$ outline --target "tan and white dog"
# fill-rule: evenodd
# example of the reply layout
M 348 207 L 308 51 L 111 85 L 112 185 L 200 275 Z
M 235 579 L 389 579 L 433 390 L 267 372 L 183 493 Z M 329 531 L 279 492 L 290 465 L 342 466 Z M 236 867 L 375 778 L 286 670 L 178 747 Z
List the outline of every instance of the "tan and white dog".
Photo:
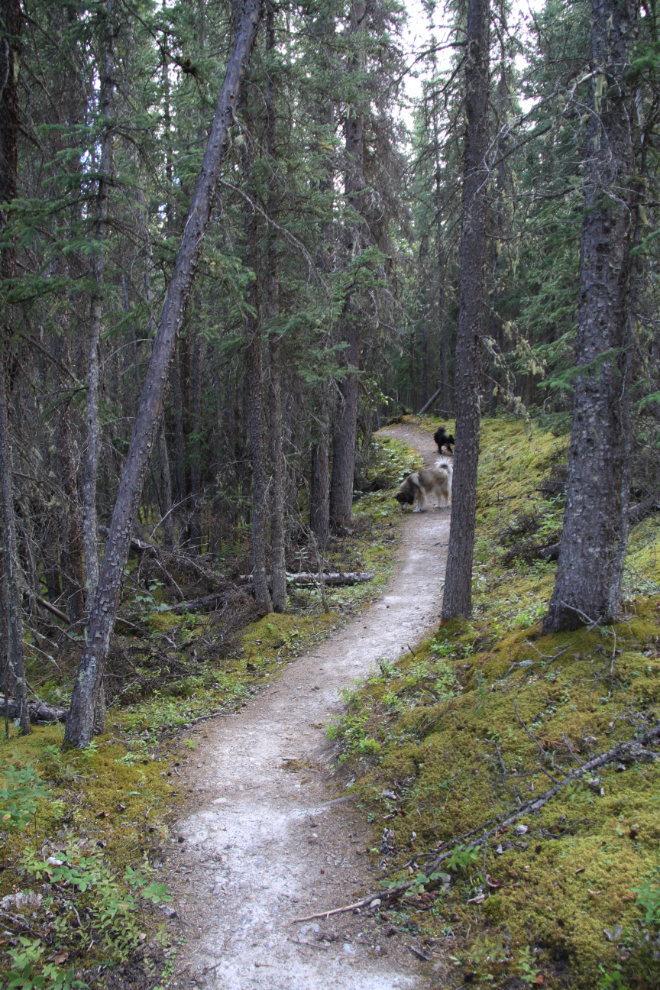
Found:
M 424 512 L 428 510 L 427 498 L 428 494 L 434 494 L 437 500 L 437 507 L 441 509 L 441 497 L 444 496 L 448 505 L 450 500 L 452 473 L 451 466 L 445 462 L 438 462 L 435 468 L 423 469 L 410 475 L 404 480 L 395 496 L 401 505 L 418 503 L 418 508 L 412 511 Z

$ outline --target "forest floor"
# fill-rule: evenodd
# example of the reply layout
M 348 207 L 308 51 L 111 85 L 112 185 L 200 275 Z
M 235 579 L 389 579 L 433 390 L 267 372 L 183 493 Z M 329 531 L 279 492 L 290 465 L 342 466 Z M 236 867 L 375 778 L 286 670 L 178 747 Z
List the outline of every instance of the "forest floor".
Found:
M 236 716 L 207 724 L 194 767 L 186 771 L 185 787 L 193 792 L 173 832 L 180 837 L 163 870 L 187 938 L 169 986 L 195 985 L 240 990 L 248 987 L 293 990 L 326 990 L 331 987 L 371 990 L 420 987 L 418 935 L 396 931 L 388 920 L 373 913 L 349 913 L 304 923 L 295 919 L 350 903 L 376 886 L 376 871 L 367 855 L 369 838 L 363 815 L 355 807 L 357 795 L 346 795 L 346 779 L 336 770 L 337 752 L 327 733 L 327 724 L 345 710 L 341 695 L 378 665 L 396 660 L 437 627 L 449 531 L 449 507 L 408 516 L 403 527 L 396 572 L 380 598 L 365 608 L 335 635 L 303 654 Z M 408 425 L 383 430 L 416 448 L 429 465 L 438 458 L 431 435 Z

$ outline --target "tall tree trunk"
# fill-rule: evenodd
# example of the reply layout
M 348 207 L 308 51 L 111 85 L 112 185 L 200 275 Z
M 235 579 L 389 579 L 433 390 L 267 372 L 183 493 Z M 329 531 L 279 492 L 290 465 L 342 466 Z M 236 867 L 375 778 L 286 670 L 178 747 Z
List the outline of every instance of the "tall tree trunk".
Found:
M 163 413 L 159 426 L 157 438 L 161 476 L 163 503 L 163 534 L 165 547 L 172 550 L 174 544 L 174 534 L 173 501 L 170 469 L 166 436 L 165 431 L 165 418 Z
M 63 510 L 64 514 L 63 573 L 67 615 L 72 623 L 80 622 L 85 616 L 85 590 L 84 546 L 79 507 L 76 458 L 74 452 L 70 415 L 72 397 L 65 394 L 71 386 L 73 374 L 65 375 L 71 366 L 70 353 L 68 310 L 63 313 L 59 322 L 61 335 L 54 340 L 54 350 L 60 369 L 58 383 L 63 396 L 55 411 L 55 440 L 58 480 L 66 500 Z
M 13 676 L 15 699 L 19 706 L 20 729 L 22 734 L 28 734 L 30 730 L 23 652 L 22 585 L 19 562 L 13 499 L 11 442 L 9 434 L 7 410 L 7 397 L 5 383 L 5 362 L 3 354 L 0 360 L 0 483 L 2 491 L 3 553 L 4 574 L 6 578 L 8 613 L 7 621 L 8 643 L 8 664 Z
M 202 371 L 204 348 L 204 343 L 200 329 L 198 326 L 194 332 L 192 352 L 191 397 L 191 435 L 189 439 L 192 506 L 190 531 L 192 552 L 199 554 L 202 550 L 202 483 L 201 479 L 202 465 L 202 444 L 201 440 L 202 420 Z
M 180 358 L 178 352 L 174 358 L 172 369 L 172 383 L 175 429 L 175 475 L 177 486 L 177 501 L 182 502 L 188 494 L 186 481 L 185 458 L 185 437 L 183 421 L 183 399 L 181 383 Z
M 328 544 L 330 525 L 330 456 L 329 449 L 330 427 L 330 407 L 329 384 L 328 379 L 320 381 L 315 406 L 316 436 L 311 449 L 310 527 L 315 536 L 319 548 L 323 551 Z M 325 201 L 325 219 L 322 225 L 317 261 L 318 270 L 327 278 L 332 273 L 335 241 L 334 218 L 334 163 L 332 154 L 326 151 L 322 156 L 322 175 L 318 189 Z M 323 92 L 318 116 L 322 128 L 319 138 L 319 148 L 332 149 L 331 136 L 334 130 L 335 108 L 331 99 Z M 328 39 L 331 46 L 335 28 L 334 18 L 320 19 L 319 33 Z
M 250 441 L 252 470 L 252 500 L 251 549 L 255 598 L 257 605 L 269 612 L 273 609 L 267 580 L 266 561 L 267 539 L 267 487 L 266 450 L 264 430 L 262 347 L 260 329 L 259 283 L 255 274 L 248 291 L 248 314 L 246 318 L 246 380 L 248 407 L 248 421 Z M 256 272 L 256 255 L 258 228 L 256 213 L 250 204 L 245 204 L 246 266 Z M 250 179 L 253 169 L 247 142 L 243 149 L 243 171 L 246 182 Z
M 447 262 L 444 244 L 442 217 L 440 210 L 440 196 L 439 173 L 437 179 L 437 208 L 438 212 L 436 229 L 438 264 L 438 321 L 440 358 L 441 414 L 446 417 L 450 414 L 448 363 L 448 353 L 449 347 L 447 331 L 446 304 L 446 272 Z
M 454 466 L 450 536 L 442 614 L 443 621 L 458 616 L 470 617 L 472 606 L 471 592 L 480 426 L 480 339 L 483 333 L 483 312 L 485 237 L 485 215 L 487 172 L 485 157 L 488 145 L 489 37 L 489 0 L 469 0 L 467 24 L 466 79 L 466 104 L 467 128 L 465 144 L 461 239 L 459 253 L 459 309 L 456 350 L 455 396 L 456 420 L 456 450 Z
M 261 344 L 257 320 L 251 316 L 247 319 L 247 376 L 249 411 L 249 428 L 253 476 L 251 540 L 254 587 L 256 603 L 267 611 L 272 611 L 272 606 L 266 572 L 266 547 L 267 543 L 266 522 L 266 489 L 267 485 L 266 468 L 266 454 L 263 417 L 263 378 Z
M 359 384 L 358 380 L 361 334 L 360 320 L 356 301 L 349 296 L 344 305 L 342 339 L 346 345 L 341 358 L 347 374 L 338 382 L 339 400 L 333 429 L 333 460 L 330 499 L 330 522 L 339 531 L 347 528 L 351 521 L 356 449 Z M 347 203 L 358 214 L 364 214 L 363 194 L 365 189 L 363 115 L 351 105 L 346 121 L 346 171 L 345 188 Z M 347 264 L 354 262 L 361 251 L 363 242 L 360 219 L 346 224 L 345 251 Z M 358 35 L 365 31 L 366 3 L 362 0 L 352 0 L 350 34 Z M 357 55 L 351 66 L 351 71 L 359 71 L 361 59 Z
M 2 500 L 2 536 L 4 576 L 7 594 L 7 669 L 11 666 L 14 682 L 14 695 L 19 707 L 20 730 L 24 734 L 31 732 L 27 702 L 27 687 L 24 670 L 21 580 L 14 507 L 11 442 L 8 423 L 8 406 L 5 380 L 7 349 L 12 327 L 7 323 L 1 327 L 3 338 L 0 342 L 0 484 Z M 0 0 L 0 79 L 2 86 L 0 105 L 0 204 L 11 203 L 16 196 L 18 171 L 19 101 L 19 47 L 23 24 L 20 3 L 16 0 Z M 0 259 L 0 275 L 5 285 L 14 278 L 15 261 L 13 245 L 2 248 Z M 7 217 L 3 209 L 0 213 L 0 233 L 6 228 Z M 5 319 L 10 319 L 5 302 Z
M 275 232 L 270 229 L 268 237 L 267 262 L 267 315 L 270 326 L 269 339 L 269 364 L 270 434 L 272 471 L 271 492 L 271 552 L 272 600 L 274 612 L 286 613 L 287 603 L 285 536 L 283 426 L 281 384 L 280 339 L 275 324 L 279 315 L 279 291 L 278 246 Z M 273 60 L 275 49 L 275 13 L 273 1 L 267 2 L 267 51 L 271 58 L 269 62 L 266 93 L 267 131 L 266 139 L 269 173 L 267 211 L 272 219 L 277 213 L 277 203 L 276 94 Z
M 310 508 L 310 527 L 316 538 L 318 547 L 322 550 L 326 548 L 329 537 L 329 503 L 330 469 L 328 440 L 329 430 L 329 402 L 327 388 L 322 384 L 320 399 L 318 403 L 316 416 L 320 441 L 312 445 Z
M 566 504 L 556 583 L 543 629 L 553 631 L 574 628 L 589 619 L 615 620 L 620 610 L 622 572 L 628 537 L 629 453 L 631 441 L 628 402 L 628 344 L 626 309 L 629 282 L 630 244 L 634 225 L 631 220 L 631 181 L 635 163 L 630 125 L 634 118 L 634 96 L 627 83 L 630 47 L 634 44 L 639 6 L 629 0 L 592 0 L 591 65 L 593 76 L 584 183 L 584 215 L 582 224 L 576 367 L 584 369 L 575 380 L 575 387 Z
M 83 529 L 87 591 L 90 596 L 94 593 L 99 578 L 96 494 L 100 444 L 99 399 L 100 364 L 100 338 L 103 314 L 103 300 L 109 188 L 109 183 L 112 167 L 112 144 L 113 140 L 112 111 L 114 80 L 114 0 L 105 0 L 104 55 L 101 77 L 99 110 L 102 122 L 101 152 L 99 168 L 97 200 L 96 235 L 97 246 L 93 264 L 94 286 L 91 294 L 88 351 L 87 387 L 86 396 L 87 444 L 82 473 Z
M 66 726 L 64 745 L 83 747 L 92 741 L 94 729 L 94 714 L 103 676 L 103 667 L 115 618 L 122 580 L 130 546 L 132 524 L 136 514 L 162 408 L 176 343 L 192 288 L 214 200 L 219 173 L 227 144 L 229 127 L 232 123 L 246 65 L 250 56 L 261 15 L 261 0 L 243 0 L 232 48 L 200 172 L 195 187 L 182 239 L 154 343 L 131 442 L 121 479 L 111 522 L 99 581 L 90 612 L 87 642 L 81 658 Z
M 338 385 L 339 398 L 334 422 L 332 472 L 329 512 L 332 525 L 337 531 L 347 530 L 351 521 L 356 451 L 358 399 L 358 372 L 360 345 L 360 326 L 352 305 L 347 305 L 344 316 L 343 340 L 347 345 L 342 354 L 343 366 L 350 369 Z

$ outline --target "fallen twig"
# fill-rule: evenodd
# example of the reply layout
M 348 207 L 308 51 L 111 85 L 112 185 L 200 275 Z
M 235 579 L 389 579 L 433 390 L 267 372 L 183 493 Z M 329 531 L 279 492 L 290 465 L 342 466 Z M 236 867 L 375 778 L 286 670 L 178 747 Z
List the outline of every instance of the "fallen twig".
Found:
M 120 616 L 117 616 L 114 624 L 121 623 L 140 635 L 141 636 L 149 636 L 149 632 L 144 628 L 135 624 L 124 618 Z
M 357 902 L 347 906 L 341 907 L 299 918 L 292 919 L 291 924 L 329 917 L 336 914 L 343 913 L 365 906 L 375 899 L 381 897 L 380 893 L 373 893 Z
M 70 621 L 67 615 L 55 606 L 40 596 L 35 596 L 36 602 L 52 614 L 68 625 L 70 625 Z
M 513 701 L 513 705 L 516 715 L 521 726 L 524 729 L 535 744 L 542 759 L 546 754 L 539 742 L 520 716 L 516 703 Z M 542 772 L 555 784 L 557 783 L 556 779 L 543 767 L 541 767 Z M 557 768 L 562 773 L 566 773 L 561 768 Z
M 541 657 L 546 660 L 553 661 L 566 652 L 567 652 L 570 647 L 570 644 L 563 648 L 553 655 L 549 655 L 543 654 L 538 650 L 536 646 L 527 639 L 523 641 L 528 645 Z

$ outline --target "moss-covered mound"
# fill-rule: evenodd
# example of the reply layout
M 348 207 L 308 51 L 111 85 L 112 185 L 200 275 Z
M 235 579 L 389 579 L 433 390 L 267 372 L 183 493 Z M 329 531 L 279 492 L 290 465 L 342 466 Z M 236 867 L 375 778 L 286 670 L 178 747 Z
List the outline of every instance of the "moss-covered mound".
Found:
M 333 731 L 342 742 L 342 758 L 355 772 L 374 831 L 374 850 L 391 883 L 418 878 L 394 916 L 399 923 L 423 926 L 437 943 L 434 951 L 446 962 L 448 984 L 656 988 L 660 983 L 660 867 L 660 750 L 649 744 L 576 777 L 583 764 L 656 726 L 660 688 L 660 596 L 629 598 L 625 618 L 614 626 L 541 637 L 539 621 L 551 592 L 555 565 L 538 562 L 502 566 L 501 558 L 521 513 L 534 514 L 551 527 L 561 523 L 561 500 L 538 491 L 565 449 L 565 442 L 516 422 L 484 423 L 479 482 L 479 537 L 474 576 L 475 616 L 472 622 L 449 622 L 430 640 L 392 666 L 386 664 L 350 698 L 347 716 Z M 654 592 L 656 525 L 648 520 L 630 540 L 635 580 Z M 526 814 L 498 833 L 496 824 L 559 785 L 556 794 L 534 813 Z M 432 878 L 424 873 L 436 850 L 459 839 L 455 853 Z M 476 850 L 468 845 L 491 831 Z

